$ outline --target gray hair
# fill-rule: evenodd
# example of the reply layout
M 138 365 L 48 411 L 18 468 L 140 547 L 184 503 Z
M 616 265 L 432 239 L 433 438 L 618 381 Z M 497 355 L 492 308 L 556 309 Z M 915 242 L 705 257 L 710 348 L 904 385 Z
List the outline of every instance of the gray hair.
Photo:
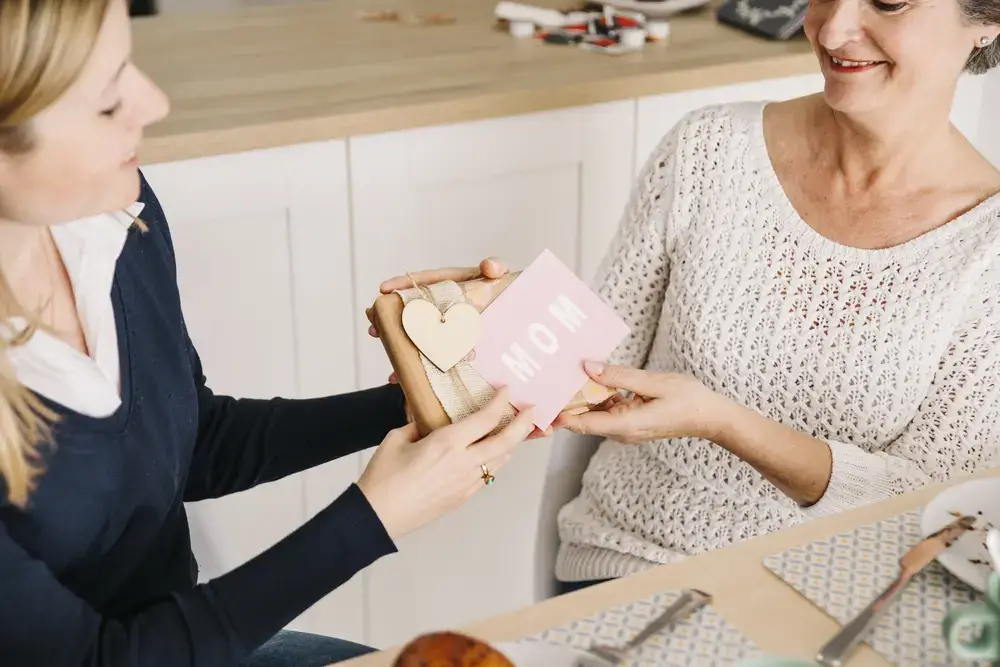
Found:
M 966 22 L 976 25 L 995 25 L 1000 24 L 1000 0 L 958 0 Z M 983 74 L 1000 63 L 1000 39 L 993 39 L 990 44 L 983 47 L 975 47 L 966 62 L 965 71 L 971 74 Z

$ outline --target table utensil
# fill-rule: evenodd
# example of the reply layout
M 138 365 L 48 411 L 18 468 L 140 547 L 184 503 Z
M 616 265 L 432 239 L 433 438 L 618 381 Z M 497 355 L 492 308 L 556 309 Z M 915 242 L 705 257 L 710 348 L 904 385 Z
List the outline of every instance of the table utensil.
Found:
M 587 649 L 588 653 L 602 661 L 607 665 L 620 665 L 628 655 L 649 639 L 677 621 L 693 613 L 711 602 L 711 595 L 696 589 L 686 589 L 671 605 L 626 643 L 618 646 L 594 645 Z
M 939 556 L 938 562 L 953 575 L 981 593 L 986 593 L 990 574 L 998 567 L 989 553 L 986 542 L 988 531 L 993 526 L 1000 527 L 1000 478 L 986 478 L 967 482 L 947 488 L 932 499 L 924 508 L 921 518 L 921 530 L 926 536 L 945 523 L 961 515 L 977 517 L 976 530 L 963 535 L 954 546 Z
M 777 656 L 765 656 L 740 662 L 736 667 L 841 667 L 881 615 L 891 604 L 915 575 L 922 570 L 960 537 L 975 525 L 975 516 L 962 516 L 940 529 L 935 531 L 907 551 L 900 560 L 900 574 L 877 598 L 848 623 L 822 647 L 813 661 Z
M 884 611 L 894 602 L 912 578 L 937 558 L 963 535 L 975 526 L 976 520 L 975 516 L 963 516 L 936 531 L 907 551 L 900 560 L 900 574 L 885 590 L 852 620 L 843 627 L 817 654 L 816 661 L 824 667 L 841 667 L 846 659 L 864 638 Z

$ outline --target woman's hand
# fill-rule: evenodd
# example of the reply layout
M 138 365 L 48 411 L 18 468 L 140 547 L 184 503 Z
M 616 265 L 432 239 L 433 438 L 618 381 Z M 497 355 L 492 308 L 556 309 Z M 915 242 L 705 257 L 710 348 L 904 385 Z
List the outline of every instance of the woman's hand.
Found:
M 501 469 L 516 448 L 534 429 L 530 409 L 519 412 L 509 425 L 495 435 L 485 437 L 499 422 L 508 401 L 506 389 L 499 391 L 484 408 L 465 419 L 436 430 L 421 440 L 415 425 L 409 424 L 390 432 L 376 450 L 357 483 L 394 541 L 452 511 L 485 485 L 481 465 L 485 465 L 492 475 Z
M 711 391 L 695 378 L 677 373 L 662 373 L 592 362 L 588 362 L 584 368 L 594 381 L 610 388 L 628 390 L 631 395 L 619 393 L 587 412 L 578 415 L 560 414 L 553 425 L 578 433 L 602 436 L 627 444 L 677 437 L 697 437 L 713 440 L 720 427 L 717 418 L 720 409 L 728 399 Z
M 501 277 L 508 272 L 507 264 L 496 258 L 490 257 L 481 261 L 478 267 L 446 268 L 422 271 L 411 274 L 413 279 L 406 275 L 393 277 L 381 283 L 379 292 L 386 295 L 397 290 L 412 287 L 414 281 L 419 285 L 432 284 L 444 281 L 462 282 L 479 278 L 496 279 Z M 366 308 L 366 315 L 370 323 L 368 331 L 369 335 L 378 338 L 378 333 L 374 325 L 371 308 Z
M 802 505 L 812 505 L 824 495 L 832 474 L 832 453 L 827 443 L 765 417 L 735 401 L 710 390 L 693 377 L 676 373 L 661 373 L 623 367 L 589 363 L 584 366 L 595 381 L 608 387 L 630 390 L 633 396 L 616 395 L 590 412 L 575 416 L 562 413 L 553 424 L 578 433 L 598 435 L 628 444 L 680 437 L 695 437 L 712 441 L 748 463 L 785 494 Z

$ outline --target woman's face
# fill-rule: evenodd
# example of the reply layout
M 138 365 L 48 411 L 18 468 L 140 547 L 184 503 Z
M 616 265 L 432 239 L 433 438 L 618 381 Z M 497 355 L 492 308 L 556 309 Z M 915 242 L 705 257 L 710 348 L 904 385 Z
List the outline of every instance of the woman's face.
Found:
M 130 20 L 124 0 L 113 0 L 93 50 L 80 76 L 61 98 L 34 118 L 29 126 L 34 147 L 26 154 L 0 154 L 0 219 L 12 222 L 51 225 L 124 208 L 134 202 L 139 192 L 138 164 L 136 154 L 145 126 L 164 118 L 168 111 L 168 102 L 164 94 L 130 62 L 131 48 Z
M 899 3 L 887 4 L 879 0 L 812 0 L 805 17 L 804 30 L 818 57 L 825 80 L 825 99 L 833 109 L 846 113 L 863 113 L 881 110 L 898 112 L 940 101 L 950 106 L 954 88 L 968 58 L 983 36 L 996 39 L 998 26 L 976 26 L 965 21 L 957 0 L 905 0 Z

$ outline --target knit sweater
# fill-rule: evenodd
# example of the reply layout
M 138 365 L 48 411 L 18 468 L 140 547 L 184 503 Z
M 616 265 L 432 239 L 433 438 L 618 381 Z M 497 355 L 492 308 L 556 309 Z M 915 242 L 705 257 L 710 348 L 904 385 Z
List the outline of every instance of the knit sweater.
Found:
M 565 581 L 615 577 L 869 503 L 960 474 L 996 465 L 1000 438 L 1000 194 L 948 223 L 900 246 L 871 250 L 846 247 L 822 236 L 798 216 L 781 187 L 765 148 L 762 123 L 764 102 L 710 106 L 688 114 L 662 140 L 641 171 L 615 240 L 599 271 L 594 288 L 632 328 L 613 356 L 612 363 L 693 375 L 710 388 L 771 419 L 827 442 L 832 452 L 832 474 L 824 497 L 805 509 L 780 492 L 751 466 L 711 441 L 682 437 L 634 445 L 603 441 L 584 474 L 581 493 L 558 515 L 561 544 L 555 575 Z

